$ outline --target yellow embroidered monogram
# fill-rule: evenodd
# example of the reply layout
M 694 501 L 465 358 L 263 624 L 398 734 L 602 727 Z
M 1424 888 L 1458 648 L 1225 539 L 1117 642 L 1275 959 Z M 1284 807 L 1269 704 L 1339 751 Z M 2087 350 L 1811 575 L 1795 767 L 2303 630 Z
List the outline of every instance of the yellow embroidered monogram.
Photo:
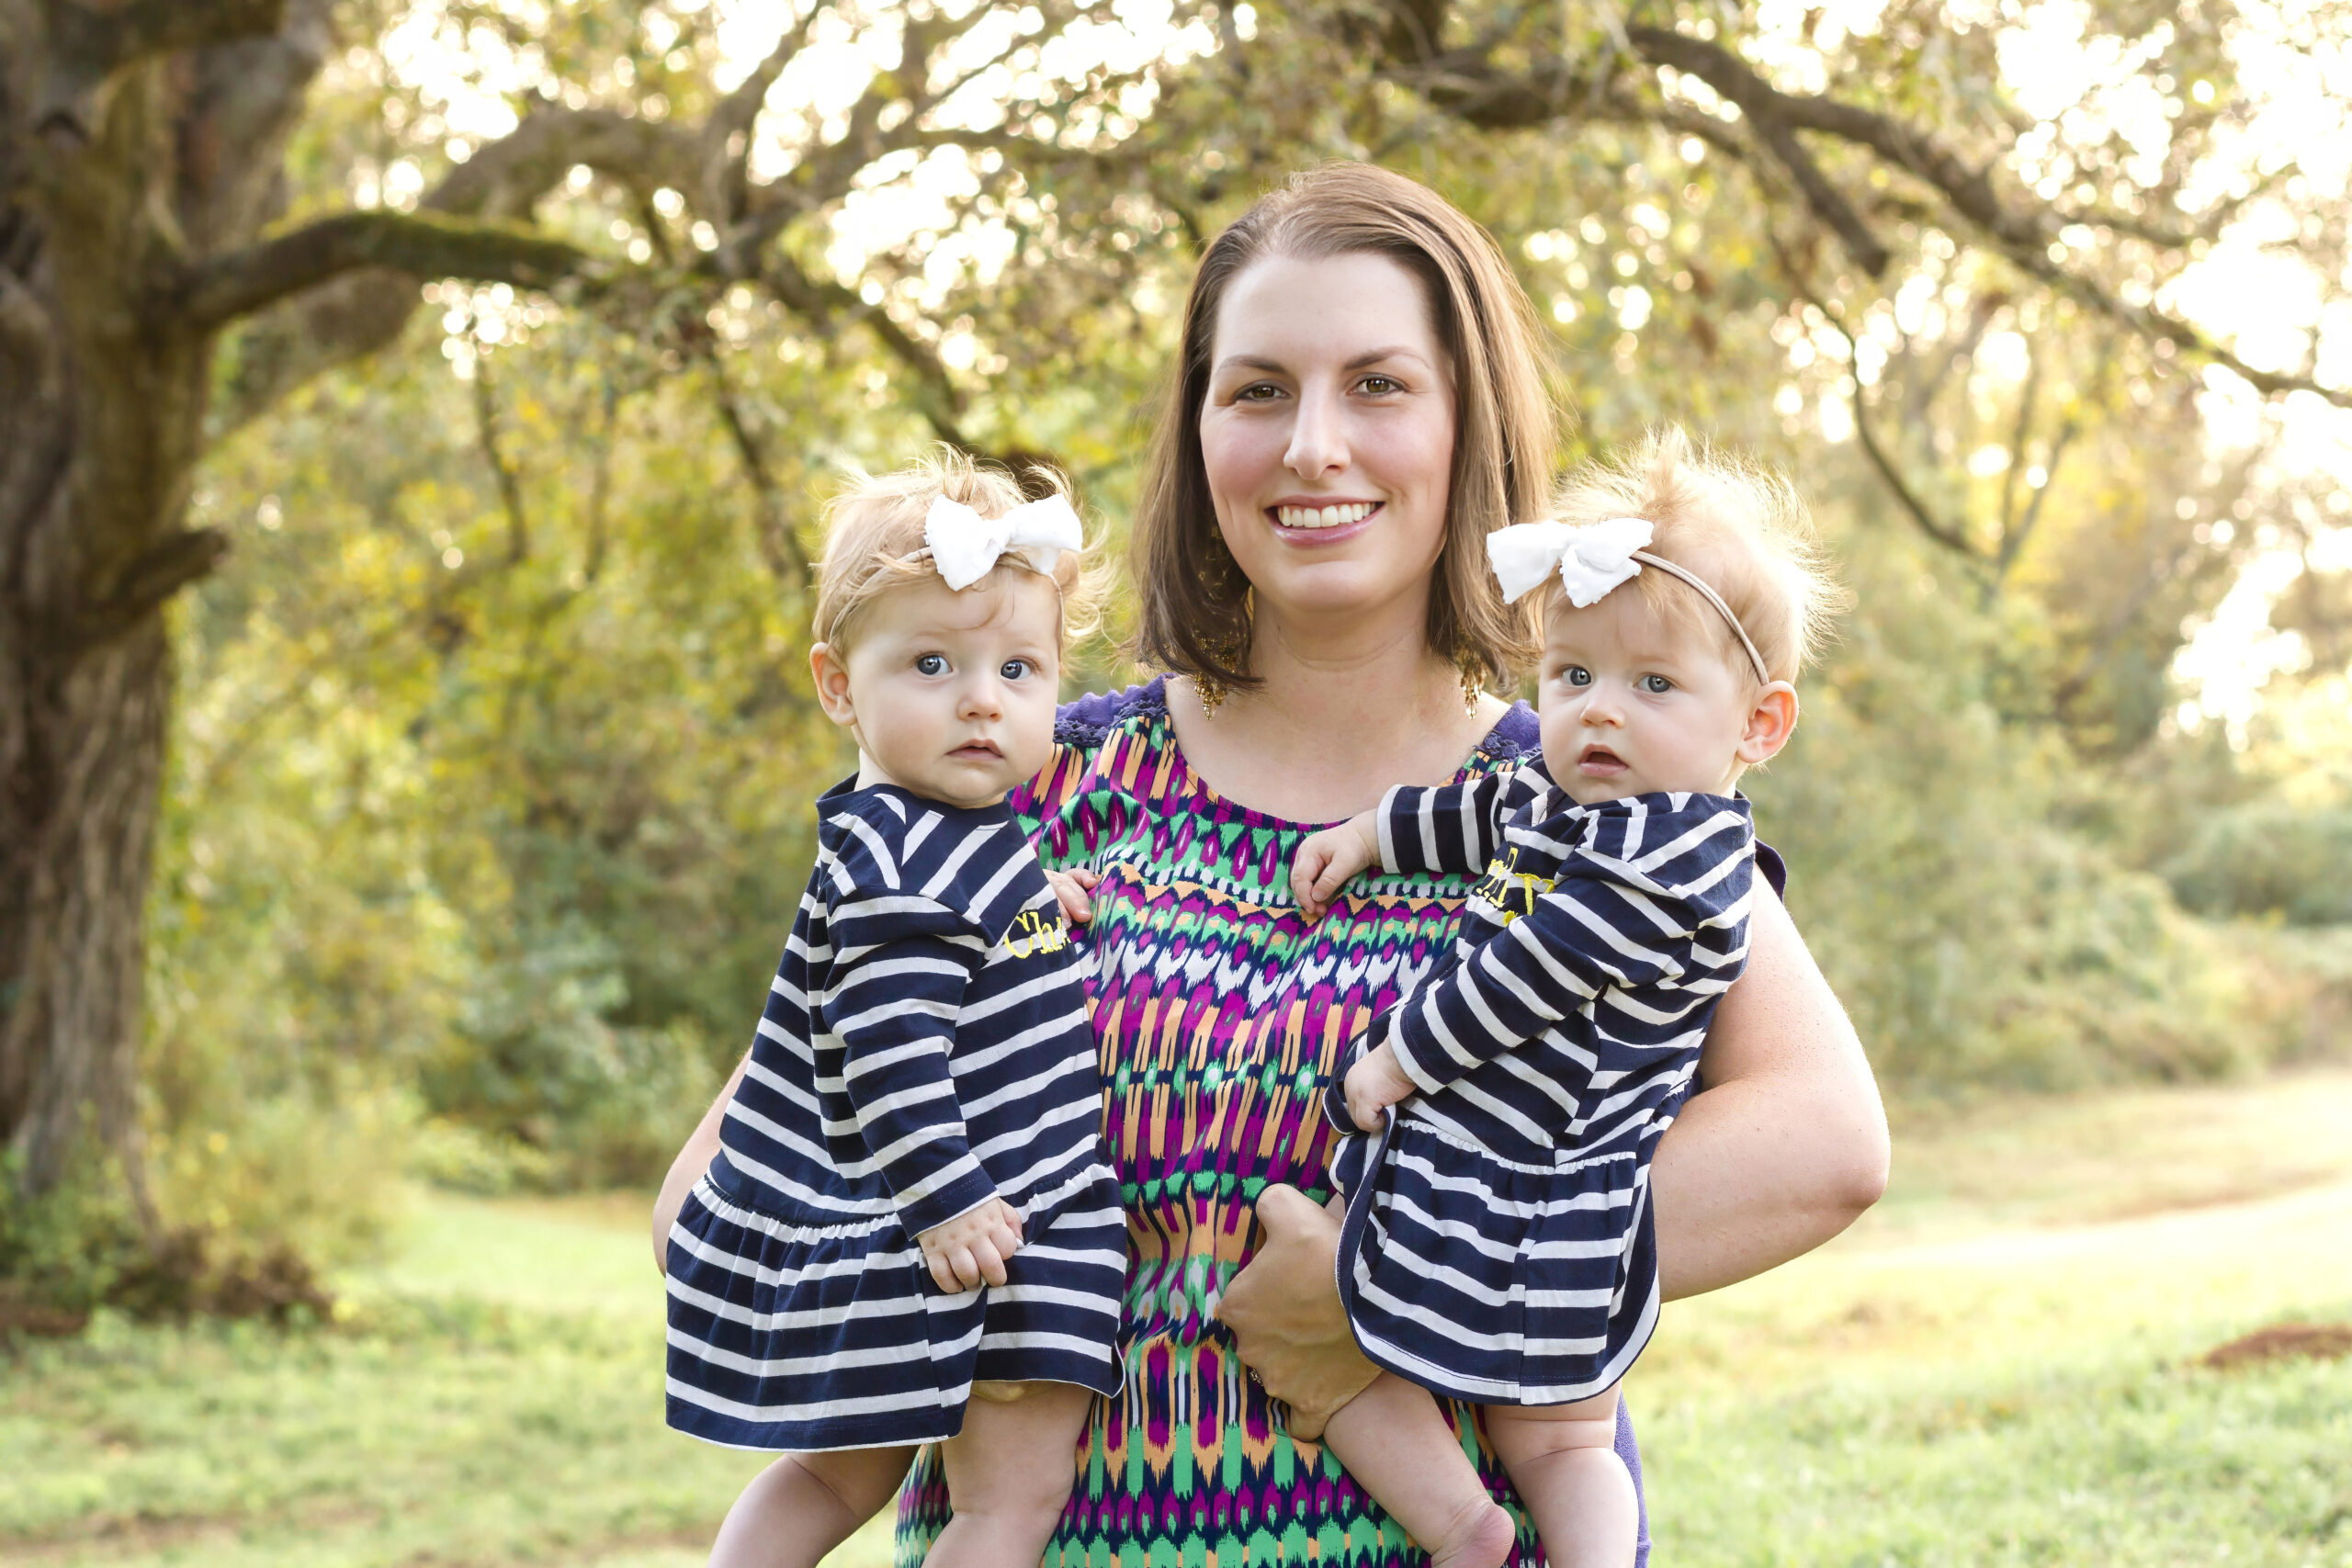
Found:
M 1505 857 L 1490 863 L 1484 875 L 1473 890 L 1472 898 L 1490 904 L 1500 913 L 1505 925 L 1533 910 L 1537 900 L 1555 886 L 1553 879 L 1518 871 L 1518 850 L 1515 845 L 1507 851 Z
M 1059 923 L 1048 924 L 1046 917 L 1035 910 L 1023 910 L 1018 914 L 1003 939 L 1003 946 L 1017 959 L 1057 952 L 1069 945 L 1066 925 Z

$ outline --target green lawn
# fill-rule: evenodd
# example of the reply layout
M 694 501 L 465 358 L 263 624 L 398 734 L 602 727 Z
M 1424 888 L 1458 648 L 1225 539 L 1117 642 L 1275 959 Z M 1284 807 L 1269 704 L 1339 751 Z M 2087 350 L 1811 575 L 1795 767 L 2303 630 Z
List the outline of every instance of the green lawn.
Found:
M 1895 1190 L 1853 1236 L 1759 1281 L 1677 1307 L 1630 1384 L 1666 1568 L 1694 1564 L 2291 1564 L 2352 1568 L 2352 1361 L 2285 1360 L 2223 1374 L 2196 1362 L 2212 1346 L 2278 1320 L 2352 1322 L 2352 1073 L 2237 1088 L 1992 1107 L 1903 1126 Z M 423 1196 L 395 1258 L 340 1282 L 355 1314 L 340 1325 L 280 1335 L 246 1326 L 143 1327 L 103 1317 L 80 1340 L 24 1342 L 0 1362 L 0 1563 L 360 1566 L 549 1562 L 639 1568 L 691 1565 L 757 1456 L 724 1453 L 665 1433 L 659 1416 L 661 1300 L 636 1201 L 493 1203 Z M 875 1529 L 836 1559 L 842 1568 L 880 1568 L 886 1542 Z

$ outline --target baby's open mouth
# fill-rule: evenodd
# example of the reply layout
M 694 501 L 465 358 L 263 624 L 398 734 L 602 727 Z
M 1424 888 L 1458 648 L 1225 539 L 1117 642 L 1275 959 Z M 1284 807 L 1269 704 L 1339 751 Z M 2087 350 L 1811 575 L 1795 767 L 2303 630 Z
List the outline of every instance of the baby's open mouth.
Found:
M 1605 747 L 1588 747 L 1580 756 L 1578 765 L 1585 768 L 1606 769 L 1621 769 L 1625 765 L 1617 755 Z

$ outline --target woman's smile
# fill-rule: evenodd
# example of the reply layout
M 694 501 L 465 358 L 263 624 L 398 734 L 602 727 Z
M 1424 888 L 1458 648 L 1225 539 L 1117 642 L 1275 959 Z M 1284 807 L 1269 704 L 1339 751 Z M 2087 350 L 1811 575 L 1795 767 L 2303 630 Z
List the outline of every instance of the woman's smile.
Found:
M 1359 501 L 1346 502 L 1302 500 L 1280 502 L 1266 509 L 1275 536 L 1287 545 L 1306 547 L 1332 545 L 1351 539 L 1366 532 L 1384 509 L 1382 502 Z

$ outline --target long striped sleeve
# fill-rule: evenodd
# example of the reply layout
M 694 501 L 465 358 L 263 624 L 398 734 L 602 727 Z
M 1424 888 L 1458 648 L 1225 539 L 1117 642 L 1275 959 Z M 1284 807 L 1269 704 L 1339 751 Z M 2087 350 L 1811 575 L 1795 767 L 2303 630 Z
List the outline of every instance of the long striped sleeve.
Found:
M 1691 808 L 1653 813 L 1643 797 L 1593 808 L 1583 840 L 1568 847 L 1555 878 L 1528 911 L 1509 923 L 1390 1015 L 1387 1038 L 1404 1072 L 1426 1093 L 1433 1093 L 1484 1063 L 1530 1042 L 1609 991 L 1676 987 L 1713 996 L 1729 983 L 1729 975 L 1716 976 L 1694 940 L 1702 927 L 1744 923 L 1752 877 L 1752 832 L 1745 807 L 1715 797 L 1688 796 Z
M 1505 824 L 1513 812 L 1541 793 L 1541 779 L 1524 767 L 1438 787 L 1395 785 L 1385 795 L 1376 818 L 1382 868 L 1392 874 L 1418 873 L 1476 876 L 1503 852 Z
M 910 1235 L 933 1228 L 989 1200 L 997 1190 L 971 1148 L 949 1060 L 967 984 L 986 960 L 989 945 L 982 931 L 962 914 L 922 896 L 858 887 L 831 899 L 831 984 L 820 1004 L 820 1025 L 840 1040 L 842 1089 L 855 1111 L 860 1134 L 899 1207 L 902 1223 Z

